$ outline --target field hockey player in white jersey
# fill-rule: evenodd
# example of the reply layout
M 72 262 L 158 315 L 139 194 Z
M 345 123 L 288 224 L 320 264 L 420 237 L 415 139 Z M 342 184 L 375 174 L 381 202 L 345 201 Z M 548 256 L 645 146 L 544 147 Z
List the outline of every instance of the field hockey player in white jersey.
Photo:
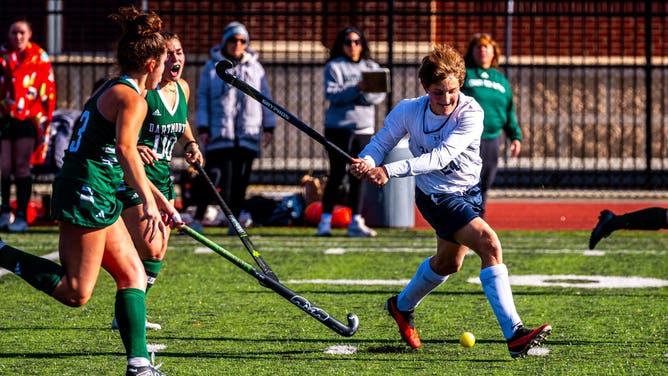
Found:
M 460 93 L 466 73 L 463 57 L 449 45 L 438 45 L 424 58 L 417 74 L 427 95 L 401 101 L 386 117 L 383 128 L 375 135 L 350 167 L 351 173 L 358 178 L 364 178 L 378 187 L 385 185 L 391 178 L 414 176 L 416 185 L 415 196 L 417 206 L 423 216 L 436 231 L 437 239 L 436 254 L 421 262 L 415 275 L 401 292 L 387 300 L 386 308 L 397 324 L 403 340 L 416 350 L 422 345 L 414 323 L 414 310 L 428 294 L 447 280 L 448 276 L 460 270 L 466 254 L 469 248 L 481 258 L 480 281 L 506 340 L 510 354 L 514 358 L 524 357 L 529 349 L 542 343 L 552 330 L 548 323 L 533 329 L 526 328 L 516 310 L 506 267 L 503 262 L 501 243 L 496 233 L 479 215 L 482 201 L 479 180 L 481 161 L 479 154 L 484 114 L 479 104 L 472 98 Z M 414 157 L 380 165 L 386 156 L 405 135 L 409 135 L 409 148 Z

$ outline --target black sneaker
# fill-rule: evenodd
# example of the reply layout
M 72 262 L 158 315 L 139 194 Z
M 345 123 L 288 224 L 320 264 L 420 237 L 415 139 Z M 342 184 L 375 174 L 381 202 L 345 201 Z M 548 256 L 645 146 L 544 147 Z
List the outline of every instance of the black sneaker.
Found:
M 594 249 L 597 244 L 602 238 L 607 237 L 612 233 L 612 229 L 608 228 L 608 225 L 615 215 L 612 211 L 606 209 L 606 210 L 601 211 L 598 219 L 598 223 L 592 231 L 589 241 L 589 249 Z
M 386 302 L 385 307 L 387 310 L 389 315 L 394 319 L 398 326 L 401 337 L 406 343 L 414 349 L 419 349 L 421 345 L 421 341 L 418 333 L 414 325 L 414 311 L 400 311 L 397 307 L 397 295 L 390 297 Z
M 545 324 L 532 330 L 523 326 L 518 329 L 513 336 L 513 337 L 507 340 L 508 347 L 511 357 L 515 359 L 525 357 L 529 349 L 540 345 L 544 341 L 551 332 L 552 328 L 550 324 Z
M 164 376 L 166 375 L 158 370 L 159 364 L 156 368 L 152 365 L 140 367 L 136 367 L 128 365 L 126 371 L 126 376 Z

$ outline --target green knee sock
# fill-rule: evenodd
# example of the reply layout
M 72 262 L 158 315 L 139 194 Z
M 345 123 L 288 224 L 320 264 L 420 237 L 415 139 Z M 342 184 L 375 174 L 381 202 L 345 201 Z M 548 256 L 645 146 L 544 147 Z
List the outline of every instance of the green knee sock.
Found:
M 142 260 L 145 270 L 147 277 L 147 281 L 146 294 L 148 294 L 149 289 L 152 287 L 156 280 L 159 272 L 163 264 L 163 260 Z
M 640 230 L 656 230 L 668 228 L 667 217 L 667 208 L 652 207 L 616 216 L 611 222 L 615 229 Z
M 141 357 L 149 359 L 149 355 L 146 344 L 146 338 L 145 319 L 146 315 L 145 296 L 144 291 L 134 288 L 128 288 L 117 291 L 115 303 L 115 316 L 118 324 L 119 330 L 126 352 L 128 358 Z
M 46 294 L 51 295 L 65 274 L 64 269 L 56 263 L 41 257 L 36 256 L 22 251 L 8 245 L 4 245 L 0 250 L 0 266 L 12 272 L 27 282 L 35 288 L 46 293 Z

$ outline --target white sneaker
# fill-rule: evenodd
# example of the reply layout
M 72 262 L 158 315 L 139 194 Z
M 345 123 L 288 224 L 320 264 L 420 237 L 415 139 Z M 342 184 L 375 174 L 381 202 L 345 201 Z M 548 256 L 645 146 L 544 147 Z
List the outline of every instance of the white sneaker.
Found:
M 9 232 L 27 232 L 28 230 L 28 226 L 27 222 L 25 218 L 17 217 L 13 223 L 9 224 L 7 228 Z
M 147 320 L 146 319 L 145 325 L 146 329 L 155 330 L 161 330 L 162 328 L 160 324 L 156 323 L 152 323 Z
M 7 230 L 7 229 L 9 225 L 12 221 L 12 213 L 10 212 L 5 212 L 0 214 L 0 231 L 2 231 Z
M 331 227 L 331 221 L 320 221 L 317 231 L 316 236 L 332 236 Z
M 156 323 L 152 323 L 147 320 L 146 319 L 145 324 L 146 329 L 156 330 L 160 330 L 162 329 L 161 325 Z M 114 317 L 111 324 L 111 328 L 114 329 L 118 330 L 118 324 L 116 318 L 117 317 Z
M 374 237 L 378 235 L 374 230 L 370 228 L 365 225 L 364 219 L 360 218 L 359 220 L 353 220 L 348 227 L 346 234 L 346 236 L 351 237 Z

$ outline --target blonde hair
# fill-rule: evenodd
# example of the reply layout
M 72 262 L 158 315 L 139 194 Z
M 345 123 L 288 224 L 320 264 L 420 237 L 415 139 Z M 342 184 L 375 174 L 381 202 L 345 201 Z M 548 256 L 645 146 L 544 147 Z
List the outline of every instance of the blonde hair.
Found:
M 451 74 L 455 76 L 458 80 L 460 88 L 463 85 L 466 73 L 466 69 L 463 58 L 460 53 L 448 44 L 434 45 L 434 47 L 431 53 L 423 58 L 422 63 L 418 71 L 418 76 L 423 86 L 428 87 L 435 83 L 441 82 L 447 78 Z

